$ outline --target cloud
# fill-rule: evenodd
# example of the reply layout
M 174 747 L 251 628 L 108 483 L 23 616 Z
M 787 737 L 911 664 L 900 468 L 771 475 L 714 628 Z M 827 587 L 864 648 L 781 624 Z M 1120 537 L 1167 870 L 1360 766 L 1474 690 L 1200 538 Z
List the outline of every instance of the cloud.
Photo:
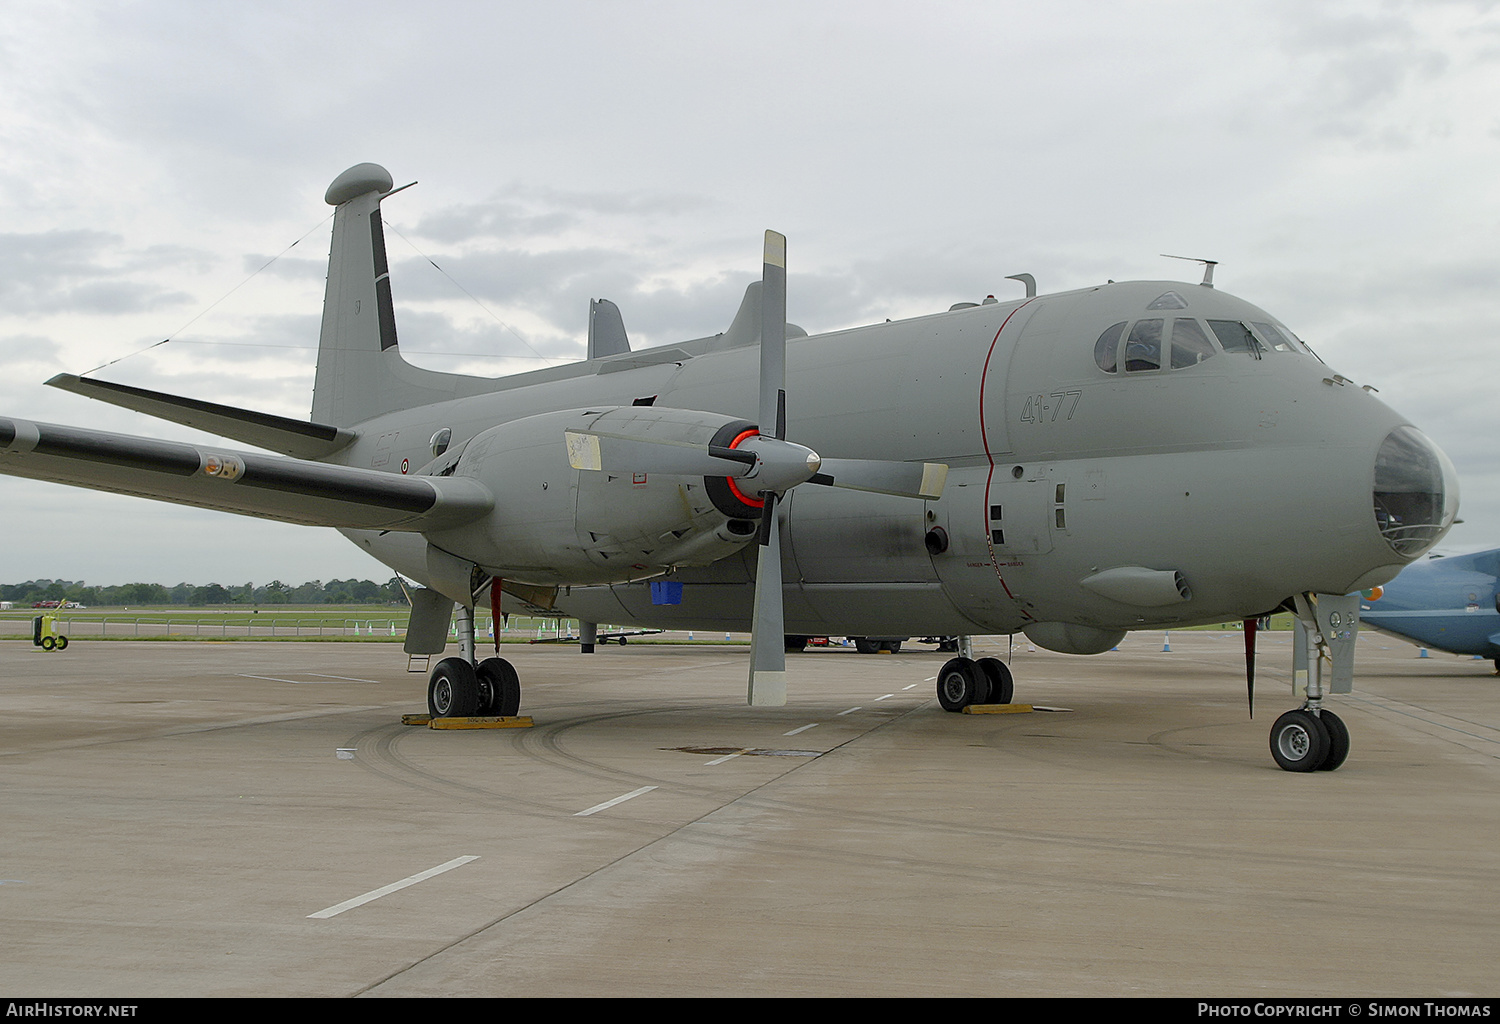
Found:
M 150 280 L 146 273 L 173 266 L 198 262 L 200 255 L 180 247 L 165 246 L 134 252 L 118 253 L 122 240 L 117 236 L 95 231 L 74 229 L 32 233 L 0 233 L 0 310 L 7 314 L 70 311 L 108 315 L 168 308 L 190 302 L 191 296 L 184 292 L 166 288 Z M 123 258 L 119 266 L 107 265 L 105 253 Z

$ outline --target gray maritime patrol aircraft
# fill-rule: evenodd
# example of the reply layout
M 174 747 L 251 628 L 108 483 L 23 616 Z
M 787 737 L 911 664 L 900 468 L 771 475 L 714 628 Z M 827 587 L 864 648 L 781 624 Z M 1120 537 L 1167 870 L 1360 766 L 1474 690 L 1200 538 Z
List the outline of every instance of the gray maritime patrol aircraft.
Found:
M 786 238 L 767 231 L 762 272 L 723 334 L 633 352 L 616 306 L 592 302 L 586 360 L 495 379 L 417 369 L 399 353 L 380 207 L 396 190 L 385 168 L 361 163 L 334 179 L 324 199 L 336 208 L 311 415 L 308 422 L 65 374 L 47 383 L 264 450 L 171 442 L 0 417 L 0 472 L 333 529 L 416 583 L 406 650 L 441 653 L 456 604 L 461 654 L 438 662 L 428 682 L 429 709 L 437 716 L 518 713 L 521 683 L 504 658 L 476 659 L 473 607 L 487 596 L 493 609 L 578 617 L 586 646 L 599 622 L 681 629 L 752 630 L 749 703 L 785 702 L 785 636 L 1023 634 L 1048 650 L 1087 655 L 1112 649 L 1128 631 L 1257 618 L 1284 606 L 1296 612 L 1313 646 L 1306 701 L 1272 726 L 1271 753 L 1288 770 L 1334 769 L 1348 752 L 1348 732 L 1323 702 L 1322 668 L 1345 595 L 1386 582 L 1445 535 L 1456 513 L 1458 490 L 1449 459 L 1402 416 L 1330 368 L 1265 311 L 1203 283 L 1125 282 L 1039 296 L 1026 274 L 1027 297 L 810 337 L 786 320 Z M 945 710 L 1012 699 L 1009 667 L 964 646 L 939 672 L 936 694 Z M 1247 680 L 1253 702 L 1253 643 L 1247 643 Z
M 1374 628 L 1436 650 L 1491 659 L 1500 673 L 1500 548 L 1475 553 L 1430 557 L 1407 568 L 1395 580 L 1361 603 L 1361 620 Z

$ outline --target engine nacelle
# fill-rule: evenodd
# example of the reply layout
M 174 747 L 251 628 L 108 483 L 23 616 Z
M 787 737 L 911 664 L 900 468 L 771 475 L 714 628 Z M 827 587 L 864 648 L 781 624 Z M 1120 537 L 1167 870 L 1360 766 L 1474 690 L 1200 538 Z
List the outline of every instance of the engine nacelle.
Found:
M 570 464 L 565 431 L 597 431 L 655 440 L 696 444 L 720 443 L 754 427 L 744 421 L 708 412 L 643 406 L 561 411 L 506 422 L 477 434 L 461 450 L 450 475 L 473 477 L 495 494 L 495 509 L 488 518 L 461 528 L 429 535 L 430 542 L 504 579 L 548 585 L 626 582 L 659 575 L 677 565 L 706 565 L 736 552 L 755 536 L 757 510 L 737 501 L 716 500 L 712 491 L 724 489 L 724 479 L 632 472 L 629 466 L 577 471 Z

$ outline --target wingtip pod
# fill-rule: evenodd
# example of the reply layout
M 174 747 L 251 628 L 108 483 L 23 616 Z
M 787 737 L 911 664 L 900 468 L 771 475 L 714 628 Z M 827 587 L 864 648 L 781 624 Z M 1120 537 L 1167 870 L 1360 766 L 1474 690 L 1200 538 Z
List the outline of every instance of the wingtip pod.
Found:
M 393 178 L 385 168 L 377 164 L 365 162 L 351 167 L 335 178 L 325 193 L 325 202 L 332 206 L 338 206 L 350 200 L 370 192 L 388 193 L 393 187 Z

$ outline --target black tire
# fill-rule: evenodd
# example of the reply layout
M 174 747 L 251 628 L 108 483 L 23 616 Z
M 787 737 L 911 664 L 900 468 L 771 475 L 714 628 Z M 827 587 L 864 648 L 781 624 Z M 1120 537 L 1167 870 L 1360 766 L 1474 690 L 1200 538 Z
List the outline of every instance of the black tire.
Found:
M 435 717 L 470 717 L 478 714 L 479 698 L 479 686 L 476 672 L 472 665 L 462 658 L 448 658 L 439 662 L 430 676 L 428 699 L 430 713 Z
M 521 688 L 518 675 L 512 665 L 504 659 L 494 657 L 481 662 L 476 671 L 479 696 L 478 714 L 511 717 L 518 715 L 521 699 Z
M 1005 663 L 995 658 L 982 658 L 976 663 L 986 676 L 989 684 L 988 702 L 994 704 L 1009 704 L 1013 702 L 1014 686 L 1012 674 Z
M 803 636 L 785 635 L 784 640 L 786 653 L 799 653 L 804 652 L 808 644 L 809 637 Z
M 865 638 L 855 637 L 854 640 L 856 651 L 861 654 L 874 654 L 878 653 L 880 649 L 880 645 L 878 641 L 870 640 Z
M 40 643 L 43 650 L 50 652 L 56 647 L 56 639 L 52 636 L 43 636 Z
M 899 639 L 894 641 L 886 641 L 879 644 L 880 649 L 888 651 L 892 654 L 896 654 L 900 652 L 902 643 Z
M 1273 757 L 1282 769 L 1292 772 L 1310 772 L 1318 769 L 1327 757 L 1330 743 L 1328 730 L 1317 716 L 1308 711 L 1299 709 L 1285 713 L 1277 719 L 1270 732 L 1270 747 Z
M 1350 752 L 1350 736 L 1346 725 L 1339 716 L 1325 709 L 1321 710 L 1318 717 L 1329 736 L 1329 748 L 1323 760 L 1316 768 L 1320 771 L 1332 771 L 1338 769 L 1344 762 Z
M 988 683 L 984 673 L 974 661 L 960 657 L 947 661 L 938 674 L 936 688 L 939 702 L 945 711 L 958 712 L 970 704 L 981 703 L 987 698 Z
M 56 650 L 60 651 L 66 649 L 69 643 L 67 636 L 58 636 L 56 639 Z

